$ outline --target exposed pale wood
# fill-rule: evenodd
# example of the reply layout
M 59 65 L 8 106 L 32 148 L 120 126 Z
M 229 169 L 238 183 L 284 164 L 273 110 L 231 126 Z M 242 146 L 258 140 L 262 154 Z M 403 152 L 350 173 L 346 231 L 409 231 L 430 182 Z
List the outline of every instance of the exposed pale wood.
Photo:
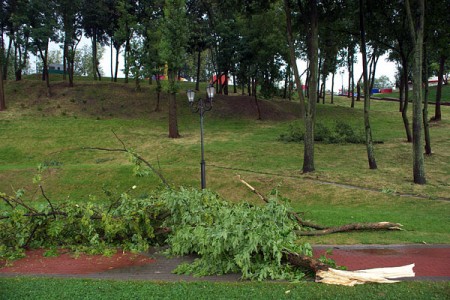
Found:
M 407 278 L 416 276 L 412 268 L 416 265 L 412 264 L 398 267 L 380 268 L 352 271 L 337 270 L 332 268 L 325 270 L 320 270 L 316 272 L 316 282 L 339 285 L 350 286 L 367 283 L 394 283 L 399 282 L 398 278 Z

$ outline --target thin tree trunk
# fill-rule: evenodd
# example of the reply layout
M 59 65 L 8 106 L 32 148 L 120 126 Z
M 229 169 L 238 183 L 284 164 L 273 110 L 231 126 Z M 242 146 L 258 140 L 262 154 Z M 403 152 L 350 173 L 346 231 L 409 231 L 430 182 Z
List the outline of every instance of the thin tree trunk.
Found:
M 367 153 L 369 166 L 370 169 L 377 169 L 377 166 L 375 158 L 372 138 L 372 134 L 369 116 L 370 104 L 369 83 L 368 76 L 367 63 L 366 44 L 365 21 L 364 15 L 365 9 L 365 0 L 359 0 L 359 6 L 360 28 L 361 42 L 360 49 L 361 47 L 363 69 L 364 91 L 364 116 L 365 132 Z
M 171 91 L 169 94 L 169 138 L 179 138 L 180 136 L 178 129 L 177 118 L 177 110 L 176 93 Z M 169 70 L 169 80 L 173 86 L 174 83 L 177 72 L 173 70 Z
M 235 72 L 233 72 L 233 90 L 234 94 L 237 94 L 237 90 L 236 77 Z
M 51 89 L 49 80 L 48 63 L 48 40 L 45 45 L 44 53 L 40 46 L 38 47 L 43 63 L 43 75 L 45 79 L 46 83 L 47 91 L 47 96 L 50 97 L 51 97 Z
M 66 81 L 67 77 L 66 71 L 67 69 L 67 63 L 68 49 L 68 45 L 67 38 L 66 36 L 64 40 L 63 51 L 63 80 Z
M 124 67 L 125 79 L 125 83 L 128 83 L 129 69 L 129 63 L 128 59 L 130 47 L 130 40 L 128 37 L 125 44 L 124 55 Z
M 414 183 L 419 184 L 426 184 L 424 163 L 424 159 L 421 134 L 422 132 L 422 119 L 423 121 L 422 110 L 422 68 L 423 42 L 424 28 L 424 0 L 418 0 L 414 1 L 414 17 L 412 16 L 410 2 L 409 0 L 405 0 L 407 14 L 411 39 L 414 43 L 413 70 L 413 140 L 413 171 Z
M 111 81 L 112 83 L 114 79 L 113 66 L 113 39 L 111 36 L 110 52 L 110 67 L 111 77 Z
M 94 33 L 92 39 L 92 52 L 93 72 L 93 76 L 94 80 L 97 80 L 97 42 L 96 30 L 94 28 Z
M 202 51 L 198 50 L 197 62 L 197 66 L 196 83 L 195 90 L 198 91 L 199 91 L 200 74 L 201 64 L 201 52 Z
M 289 81 L 289 72 L 290 68 L 289 63 L 286 68 L 285 76 L 284 80 L 284 84 L 283 99 L 286 99 L 287 97 L 287 93 Z
M 351 80 L 352 75 L 351 62 L 351 51 L 352 51 L 350 47 L 348 47 L 347 63 L 348 65 L 348 84 L 347 97 L 350 98 Z
M 318 70 L 317 81 L 317 88 L 318 92 L 317 103 L 320 103 L 320 98 L 322 95 L 322 85 L 320 83 L 320 76 L 322 65 L 322 58 L 323 57 L 319 56 Z
M 253 91 L 255 103 L 257 110 L 257 120 L 261 120 L 262 119 L 261 114 L 261 112 L 258 100 L 256 88 L 256 84 L 253 84 Z M 257 76 L 255 73 L 255 75 L 255 79 Z M 254 80 L 254 81 L 255 82 L 257 80 Z
M 159 72 L 157 72 L 156 77 L 156 82 L 157 86 L 156 88 L 157 96 L 157 100 L 156 105 L 154 110 L 155 112 L 159 112 L 160 110 L 160 100 L 161 92 L 162 88 L 160 80 L 160 76 Z
M 429 88 L 428 79 L 429 71 L 428 73 L 427 55 L 427 51 L 425 46 L 424 49 L 424 71 L 423 82 L 425 90 L 424 97 L 423 117 L 423 121 L 425 140 L 425 154 L 428 155 L 432 155 L 431 144 L 431 140 L 429 127 L 428 112 L 428 104 Z
M 334 86 L 335 80 L 334 82 L 335 76 L 335 72 L 333 72 L 332 75 L 332 80 L 331 93 L 331 97 L 330 101 L 332 101 L 329 103 L 334 104 Z
M 300 101 L 300 115 L 302 119 L 305 114 L 305 99 L 303 95 L 302 85 L 298 70 L 295 53 L 293 34 L 292 30 L 291 11 L 289 4 L 289 0 L 284 0 L 285 13 L 286 17 L 287 32 L 287 36 L 289 48 L 290 64 L 294 72 L 294 76 Z
M 315 171 L 314 160 L 314 135 L 315 119 L 317 95 L 317 77 L 318 69 L 317 71 L 318 57 L 318 25 L 317 4 L 317 0 L 309 0 L 309 6 L 311 10 L 310 15 L 309 31 L 307 34 L 307 41 L 308 55 L 310 74 L 310 82 L 308 86 L 309 94 L 309 100 L 305 108 L 305 127 L 304 150 L 304 156 L 303 167 L 302 169 L 304 173 Z
M 4 62 L 3 63 L 3 80 L 7 80 L 8 74 L 8 68 L 10 55 L 12 44 L 12 40 L 10 37 L 9 42 L 8 49 L 6 53 L 6 57 Z
M 442 85 L 443 81 L 445 64 L 446 58 L 444 55 L 441 55 L 439 61 L 439 62 L 438 83 L 436 92 L 435 109 L 435 114 L 433 118 L 434 121 L 440 121 L 442 117 L 441 116 L 441 105 L 442 89 Z
M 6 110 L 6 104 L 4 91 L 3 78 L 3 73 L 2 75 L 3 69 L 3 62 L 2 55 L 0 55 L 0 111 L 2 111 Z M 1 54 L 4 52 L 2 51 L 2 53 Z
M 405 96 L 404 91 L 404 81 L 403 70 L 399 68 L 398 70 L 400 74 L 399 91 L 399 112 L 402 112 L 403 108 L 404 100 Z
M 374 50 L 374 51 L 371 64 L 372 68 L 371 67 L 370 85 L 369 89 L 371 96 L 374 85 L 375 77 L 377 64 L 380 56 L 378 52 L 379 51 Z
M 354 71 L 354 57 L 355 53 L 353 52 L 352 51 L 352 55 L 351 62 L 352 60 L 351 69 L 351 86 L 352 96 L 351 107 L 354 108 L 355 104 L 355 94 L 354 92 L 355 88 Z
M 118 71 L 119 63 L 120 46 L 119 44 L 116 48 L 115 46 L 116 50 L 116 56 L 115 69 L 114 78 L 114 82 L 117 82 Z
M 408 86 L 408 71 L 407 60 L 405 57 L 402 59 L 403 67 L 403 77 L 405 89 L 404 92 L 404 100 L 402 112 L 402 117 L 406 134 L 407 138 L 407 142 L 412 142 L 412 135 L 411 130 L 409 124 L 408 113 L 407 115 L 409 101 L 408 92 L 409 87 Z

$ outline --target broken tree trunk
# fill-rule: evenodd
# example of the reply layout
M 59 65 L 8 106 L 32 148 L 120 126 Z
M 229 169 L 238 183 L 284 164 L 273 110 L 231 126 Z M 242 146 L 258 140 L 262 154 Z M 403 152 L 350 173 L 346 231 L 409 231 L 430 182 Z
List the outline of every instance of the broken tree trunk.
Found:
M 359 284 L 370 283 L 395 283 L 400 281 L 394 279 L 413 277 L 416 275 L 413 271 L 414 264 L 399 267 L 379 268 L 352 271 L 338 270 L 331 267 L 314 258 L 298 254 L 299 253 L 286 252 L 286 259 L 292 266 L 309 269 L 315 272 L 315 282 L 330 284 L 349 286 L 353 286 Z

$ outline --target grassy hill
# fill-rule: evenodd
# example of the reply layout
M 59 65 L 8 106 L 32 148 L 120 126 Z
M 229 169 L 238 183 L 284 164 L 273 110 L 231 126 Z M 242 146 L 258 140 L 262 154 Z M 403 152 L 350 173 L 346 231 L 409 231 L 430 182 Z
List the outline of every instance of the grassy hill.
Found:
M 281 100 L 259 100 L 263 120 L 257 120 L 257 111 L 254 98 L 240 95 L 215 97 L 213 110 L 205 114 L 205 152 L 207 168 L 207 187 L 233 202 L 245 200 L 255 203 L 260 201 L 235 178 L 238 174 L 265 194 L 276 188 L 284 195 L 290 198 L 294 207 L 308 218 L 329 225 L 338 225 L 351 222 L 390 221 L 402 223 L 408 231 L 387 233 L 375 232 L 312 238 L 313 243 L 388 243 L 411 242 L 450 243 L 450 228 L 448 222 L 450 202 L 438 199 L 450 197 L 450 156 L 449 150 L 450 109 L 443 106 L 443 121 L 431 124 L 433 155 L 425 159 L 428 185 L 420 186 L 412 184 L 412 146 L 406 143 L 402 120 L 396 103 L 378 101 L 372 103 L 371 117 L 374 139 L 384 141 L 374 147 L 379 170 L 368 170 L 365 146 L 360 144 L 315 144 L 316 173 L 301 174 L 303 147 L 302 143 L 283 143 L 277 139 L 294 125 L 301 128 L 298 103 Z M 74 89 L 61 80 L 52 80 L 52 97 L 47 98 L 44 83 L 29 78 L 21 82 L 9 82 L 5 84 L 8 110 L 0 113 L 0 192 L 12 193 L 23 186 L 27 195 L 37 201 L 43 200 L 32 179 L 39 164 L 49 167 L 43 175 L 43 183 L 47 196 L 55 201 L 102 201 L 107 198 L 115 198 L 135 184 L 139 187 L 131 192 L 137 197 L 147 195 L 160 184 L 156 176 L 133 177 L 133 168 L 125 155 L 108 152 L 80 150 L 84 147 L 122 148 L 112 131 L 123 141 L 159 169 L 172 184 L 200 187 L 200 154 L 199 115 L 191 113 L 184 91 L 194 86 L 189 83 L 181 83 L 178 98 L 179 131 L 182 137 L 174 140 L 168 138 L 168 113 L 166 96 L 161 97 L 161 111 L 154 112 L 157 99 L 154 86 L 142 83 L 142 91 L 136 92 L 133 84 L 83 81 L 77 80 Z M 331 127 L 339 120 L 363 130 L 362 102 L 356 103 L 355 109 L 351 109 L 349 99 L 337 97 L 334 104 L 318 104 L 317 121 Z
M 450 103 L 450 85 L 443 85 L 442 90 L 441 99 L 441 103 Z M 430 86 L 429 88 L 429 92 L 428 99 L 429 103 L 435 103 L 436 96 L 437 86 Z M 393 92 L 395 93 L 387 94 L 377 94 L 374 96 L 384 97 L 400 98 L 399 92 Z M 410 98 L 412 95 L 412 91 L 409 92 Z

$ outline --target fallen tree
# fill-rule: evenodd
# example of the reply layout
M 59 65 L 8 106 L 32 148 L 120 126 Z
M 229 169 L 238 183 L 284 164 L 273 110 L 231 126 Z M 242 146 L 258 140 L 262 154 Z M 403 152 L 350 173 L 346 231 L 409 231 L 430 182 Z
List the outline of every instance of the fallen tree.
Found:
M 22 256 L 24 249 L 62 247 L 82 252 L 110 254 L 120 249 L 138 252 L 147 250 L 150 244 L 168 245 L 167 254 L 174 255 L 198 254 L 199 258 L 190 264 L 183 264 L 176 269 L 176 273 L 193 274 L 198 276 L 231 273 L 241 273 L 243 279 L 255 279 L 298 280 L 304 277 L 306 272 L 314 272 L 317 282 L 351 285 L 366 282 L 394 282 L 385 278 L 407 277 L 412 275 L 409 269 L 399 275 L 397 271 L 364 271 L 352 272 L 338 270 L 332 266 L 312 257 L 312 248 L 303 235 L 309 232 L 324 234 L 341 231 L 367 229 L 400 229 L 400 224 L 393 223 L 374 225 L 376 223 L 351 224 L 346 227 L 331 228 L 303 220 L 289 205 L 287 200 L 273 195 L 268 199 L 246 182 L 240 179 L 264 201 L 265 205 L 252 205 L 246 202 L 230 203 L 211 191 L 180 188 L 176 189 L 170 188 L 162 175 L 158 175 L 166 188 L 144 198 L 133 198 L 129 193 L 135 186 L 108 203 L 94 203 L 54 202 L 46 196 L 43 187 L 39 186 L 44 202 L 39 204 L 24 199 L 24 193 L 20 190 L 13 197 L 0 192 L 5 208 L 0 214 L 0 259 L 13 259 Z M 128 150 L 122 142 L 123 148 L 115 150 L 131 155 L 135 162 L 150 166 L 148 162 Z M 102 148 L 89 148 L 97 150 L 106 150 Z

